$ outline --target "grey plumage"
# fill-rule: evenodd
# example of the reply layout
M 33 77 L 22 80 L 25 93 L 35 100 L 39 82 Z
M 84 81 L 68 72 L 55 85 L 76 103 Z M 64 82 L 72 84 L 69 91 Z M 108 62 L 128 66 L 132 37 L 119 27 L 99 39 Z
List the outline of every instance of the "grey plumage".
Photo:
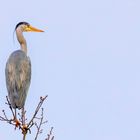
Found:
M 10 56 L 6 64 L 5 74 L 6 76 L 6 83 L 9 97 L 10 101 L 12 107 L 16 109 L 16 108 L 20 109 L 24 107 L 25 102 L 28 90 L 30 85 L 31 75 L 31 63 L 29 57 L 28 58 L 25 52 L 21 50 L 16 50 L 18 51 L 14 51 Z
M 16 119 L 16 108 L 21 109 L 21 107 L 24 111 L 24 106 L 27 95 L 28 90 L 30 85 L 31 77 L 31 63 L 29 58 L 27 55 L 27 44 L 25 39 L 23 35 L 23 32 L 43 32 L 43 31 L 32 26 L 29 23 L 25 22 L 21 22 L 16 25 L 15 30 L 18 42 L 19 42 L 20 46 L 20 50 L 14 51 L 10 56 L 6 64 L 5 72 L 6 80 L 6 84 L 8 92 L 8 94 L 12 108 L 14 108 L 15 110 L 15 117 Z

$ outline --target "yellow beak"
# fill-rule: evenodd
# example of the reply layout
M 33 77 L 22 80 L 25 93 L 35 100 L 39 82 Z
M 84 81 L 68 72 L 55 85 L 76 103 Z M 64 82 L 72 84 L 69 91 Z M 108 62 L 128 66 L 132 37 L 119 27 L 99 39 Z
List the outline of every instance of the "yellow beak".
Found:
M 26 27 L 25 31 L 30 32 L 44 32 L 44 31 L 31 26 L 30 24 L 28 27 Z

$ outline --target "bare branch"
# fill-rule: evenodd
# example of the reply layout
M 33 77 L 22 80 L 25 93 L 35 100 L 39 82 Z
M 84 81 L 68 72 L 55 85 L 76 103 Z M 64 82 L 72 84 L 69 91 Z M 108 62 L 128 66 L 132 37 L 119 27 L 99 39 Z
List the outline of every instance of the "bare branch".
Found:
M 23 140 L 27 139 L 26 138 L 26 136 L 28 132 L 31 133 L 31 127 L 35 125 L 37 129 L 36 136 L 35 134 L 35 139 L 33 140 L 37 140 L 39 134 L 42 133 L 43 129 L 41 129 L 41 126 L 46 123 L 48 122 L 46 121 L 44 121 L 44 109 L 42 108 L 41 107 L 45 100 L 48 96 L 47 95 L 44 97 L 40 97 L 40 100 L 37 106 L 33 115 L 28 123 L 27 124 L 26 112 L 23 107 L 22 111 L 19 113 L 18 114 L 18 119 L 14 119 L 16 118 L 14 112 L 7 95 L 6 98 L 7 102 L 5 103 L 8 105 L 13 117 L 13 119 L 9 119 L 7 115 L 6 114 L 5 110 L 2 110 L 2 115 L 3 113 L 2 117 L 0 114 L 0 121 L 6 122 L 12 125 L 16 128 L 18 127 L 21 131 L 23 135 Z M 54 128 L 51 128 L 49 135 L 48 133 L 48 138 L 46 140 L 52 140 L 54 139 L 54 135 L 51 139 L 50 138 L 52 134 L 52 129 Z M 39 117 L 37 117 L 37 115 L 40 110 L 41 108 L 41 116 Z M 39 122 L 37 121 L 38 119 L 39 121 Z
M 14 112 L 12 108 L 11 104 L 8 98 L 8 96 L 6 96 L 7 103 L 6 101 L 6 103 L 9 107 L 12 113 L 14 119 L 14 116 L 15 118 Z
M 42 97 L 40 97 L 40 102 L 38 104 L 34 114 L 32 118 L 28 124 L 27 127 L 30 128 L 31 128 L 31 124 L 33 124 L 33 120 L 35 119 L 37 114 L 41 107 L 43 103 L 48 96 L 47 94 L 44 98 Z
M 50 133 L 49 133 L 47 138 L 44 140 L 54 140 L 54 136 L 52 136 L 52 133 L 53 127 L 51 127 Z
M 42 107 L 41 112 L 41 116 L 39 125 L 38 126 L 36 122 L 35 124 L 37 128 L 37 132 L 34 140 L 37 140 L 39 134 L 42 133 L 41 126 L 43 124 L 43 120 L 44 114 L 43 115 L 44 111 L 43 113 L 44 109 Z

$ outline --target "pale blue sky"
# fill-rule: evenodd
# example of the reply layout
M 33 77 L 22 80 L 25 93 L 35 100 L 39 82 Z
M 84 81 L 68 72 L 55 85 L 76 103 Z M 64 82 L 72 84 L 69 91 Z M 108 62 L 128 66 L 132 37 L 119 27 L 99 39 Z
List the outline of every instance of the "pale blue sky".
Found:
M 13 31 L 17 23 L 21 21 L 26 21 L 38 28 L 45 30 L 45 33 L 24 33 L 28 43 L 28 51 L 32 64 L 32 81 L 26 103 L 29 116 L 34 109 L 40 96 L 48 94 L 49 98 L 44 105 L 46 109 L 46 116 L 49 122 L 47 128 L 44 128 L 44 133 L 40 136 L 39 140 L 43 140 L 50 126 L 54 126 L 54 130 L 55 140 L 125 140 L 140 139 L 139 130 L 140 132 L 140 45 L 140 0 L 84 0 L 73 0 L 67 1 L 63 0 L 55 1 L 41 0 L 36 2 L 32 0 L 19 1 L 15 0 L 11 1 L 5 0 L 0 4 L 0 14 L 1 20 L 0 25 L 1 29 L 0 66 L 0 92 L 1 96 L 0 105 L 1 109 L 6 108 L 4 104 L 7 93 L 5 82 L 5 75 L 4 70 L 7 59 L 12 51 L 19 49 L 18 43 L 13 44 Z M 0 137 L 5 140 L 14 139 L 18 140 L 22 138 L 20 134 L 7 124 L 1 122 L 0 127 Z M 33 139 L 33 135 L 28 135 L 27 140 Z

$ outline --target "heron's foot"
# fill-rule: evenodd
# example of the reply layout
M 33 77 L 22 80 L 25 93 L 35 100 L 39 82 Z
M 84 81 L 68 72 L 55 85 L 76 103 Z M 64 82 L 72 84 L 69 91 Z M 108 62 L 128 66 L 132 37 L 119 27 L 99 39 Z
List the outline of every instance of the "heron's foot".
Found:
M 14 119 L 13 121 L 15 122 L 15 128 L 19 127 L 21 124 L 19 120 L 15 118 Z
M 23 125 L 22 128 L 22 134 L 26 135 L 28 130 L 30 129 L 26 126 L 28 125 Z

